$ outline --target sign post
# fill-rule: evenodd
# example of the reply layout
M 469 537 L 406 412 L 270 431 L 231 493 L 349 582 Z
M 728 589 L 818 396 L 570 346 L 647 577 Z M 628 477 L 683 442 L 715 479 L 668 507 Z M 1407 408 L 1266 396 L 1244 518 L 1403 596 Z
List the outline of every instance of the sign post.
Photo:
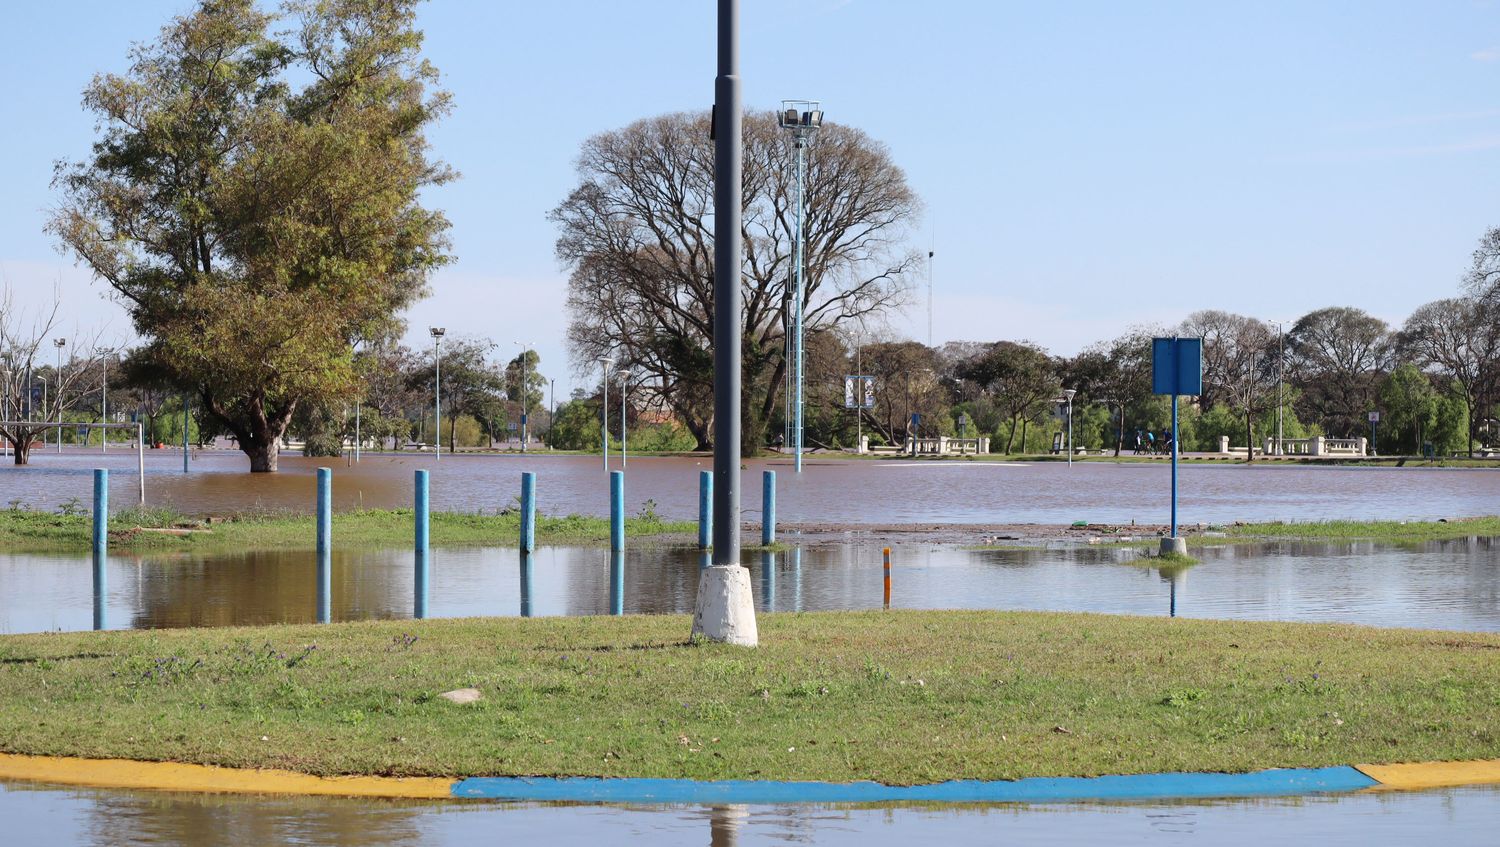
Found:
M 1371 437 L 1369 455 L 1378 455 L 1376 436 L 1381 415 L 1379 411 L 1370 411 L 1368 417 L 1371 427 Z
M 1179 395 L 1198 396 L 1202 391 L 1202 338 L 1153 338 L 1153 394 L 1171 394 L 1172 434 L 1171 473 L 1171 519 L 1169 536 L 1162 539 L 1161 552 L 1186 554 L 1186 541 L 1178 536 L 1178 509 L 1180 440 L 1179 435 Z

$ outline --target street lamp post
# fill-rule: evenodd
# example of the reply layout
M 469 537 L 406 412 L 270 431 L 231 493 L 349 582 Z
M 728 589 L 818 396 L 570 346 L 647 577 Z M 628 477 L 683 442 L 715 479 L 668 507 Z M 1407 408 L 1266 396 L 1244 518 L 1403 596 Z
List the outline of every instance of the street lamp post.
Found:
M 1284 344 L 1283 321 L 1274 321 L 1277 327 L 1278 349 L 1277 365 L 1276 426 L 1276 432 L 1275 455 L 1284 455 L 1283 438 L 1283 404 L 1284 358 Z
M 107 348 L 100 351 L 102 372 L 101 379 L 101 422 L 105 423 L 109 422 L 107 402 L 107 375 L 109 359 L 113 351 Z M 101 452 L 107 454 L 108 428 L 101 428 Z
M 434 341 L 435 369 L 434 398 L 435 420 L 435 461 L 441 461 L 441 413 L 440 394 L 441 364 L 440 343 L 445 334 L 445 327 L 430 327 L 429 332 Z
M 527 450 L 528 431 L 527 368 L 527 354 L 531 346 L 531 342 L 523 342 L 517 341 L 513 344 L 521 347 L 521 369 L 519 390 L 521 397 L 521 419 L 520 424 L 521 450 L 524 454 Z
M 57 388 L 57 401 L 59 406 L 57 416 L 58 424 L 62 423 L 63 404 L 62 393 L 62 349 L 67 343 L 65 339 L 59 338 L 53 341 L 57 354 L 57 368 L 56 372 Z M 62 454 L 62 429 L 60 425 L 57 434 L 57 452 Z
M 1076 389 L 1065 389 L 1064 392 L 1067 404 L 1067 436 L 1068 464 L 1070 468 L 1073 461 L 1073 421 L 1072 416 L 1073 404 L 1073 400 L 1076 393 Z
M 631 375 L 629 371 L 623 369 L 617 373 L 621 383 L 621 424 L 622 446 L 622 470 L 628 466 L 627 447 L 627 421 L 628 399 L 628 379 Z
M 804 252 L 804 216 L 805 149 L 821 125 L 823 114 L 818 101 L 784 100 L 778 119 L 780 126 L 791 133 L 796 153 L 796 198 L 794 246 L 794 330 L 795 408 L 794 441 L 795 471 L 800 474 L 803 466 L 804 426 L 805 355 L 804 334 L 805 289 Z
M 601 449 L 603 460 L 603 470 L 608 473 L 608 401 L 608 389 L 610 358 L 602 355 L 598 360 L 601 364 L 603 369 L 602 384 L 601 431 Z
M 549 392 L 550 396 L 547 435 L 547 446 L 549 451 L 555 448 L 551 437 L 553 433 L 553 429 L 555 422 L 556 407 L 555 402 L 555 378 L 549 381 Z
M 356 400 L 356 425 L 354 443 L 354 460 L 357 464 L 361 459 L 361 415 L 365 385 L 361 376 L 361 391 L 359 396 Z M 357 339 L 352 346 L 358 346 L 362 341 L 362 339 Z

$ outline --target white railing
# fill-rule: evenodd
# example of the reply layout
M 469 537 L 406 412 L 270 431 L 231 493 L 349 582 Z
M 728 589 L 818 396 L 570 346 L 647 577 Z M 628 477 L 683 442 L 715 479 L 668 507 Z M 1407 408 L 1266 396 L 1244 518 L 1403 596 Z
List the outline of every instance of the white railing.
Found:
M 1367 438 L 1331 438 L 1318 436 L 1311 438 L 1296 439 L 1284 438 L 1280 440 L 1280 451 L 1277 450 L 1277 440 L 1273 437 L 1266 438 L 1264 444 L 1265 455 L 1312 456 L 1362 456 L 1367 455 L 1368 442 Z

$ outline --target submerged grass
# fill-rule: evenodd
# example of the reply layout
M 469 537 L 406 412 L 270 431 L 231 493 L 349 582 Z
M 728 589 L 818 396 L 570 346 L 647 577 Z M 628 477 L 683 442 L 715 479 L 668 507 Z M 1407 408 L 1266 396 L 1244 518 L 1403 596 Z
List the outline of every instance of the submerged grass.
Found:
M 468 775 L 559 775 L 836 780 L 873 779 L 889 783 L 1168 771 L 1245 771 L 1266 767 L 1500 757 L 1500 635 L 1377 629 L 1356 626 L 1136 618 L 1077 614 L 901 611 L 762 615 L 758 650 L 690 643 L 687 616 L 362 622 L 316 626 L 51 634 L 0 637 L 0 749 L 12 752 L 285 768 L 317 774 Z M 444 690 L 473 686 L 484 694 L 479 703 L 459 707 L 435 696 Z
M 1500 515 L 1435 521 L 1344 521 L 1249 523 L 1223 527 L 1229 537 L 1327 539 L 1366 539 L 1400 541 L 1404 542 L 1453 539 L 1474 536 L 1500 536 Z
M 190 519 L 168 509 L 126 510 L 111 516 L 110 549 L 155 551 L 202 550 L 314 549 L 317 532 L 312 514 L 246 514 L 224 518 Z M 11 509 L 0 511 L 0 550 L 40 552 L 90 549 L 91 521 L 90 515 Z M 333 515 L 333 544 L 336 549 L 405 547 L 413 543 L 413 512 L 409 510 L 364 510 Z M 430 543 L 435 546 L 515 545 L 519 537 L 519 512 L 494 514 L 439 512 L 430 513 Z M 583 545 L 605 544 L 609 536 L 609 520 L 578 515 L 555 517 L 538 514 L 536 526 L 539 543 Z M 651 513 L 626 518 L 626 534 L 634 537 L 684 535 L 696 532 L 696 523 L 666 521 Z

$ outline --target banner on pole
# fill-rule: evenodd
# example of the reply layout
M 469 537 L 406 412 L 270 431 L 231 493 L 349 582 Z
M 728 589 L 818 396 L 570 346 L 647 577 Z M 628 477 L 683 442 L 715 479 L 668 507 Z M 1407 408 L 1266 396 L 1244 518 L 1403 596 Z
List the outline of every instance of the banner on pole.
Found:
M 844 406 L 848 409 L 872 409 L 875 405 L 874 376 L 846 375 L 844 386 Z
M 1198 396 L 1202 394 L 1202 338 L 1154 338 L 1153 343 L 1153 394 Z

